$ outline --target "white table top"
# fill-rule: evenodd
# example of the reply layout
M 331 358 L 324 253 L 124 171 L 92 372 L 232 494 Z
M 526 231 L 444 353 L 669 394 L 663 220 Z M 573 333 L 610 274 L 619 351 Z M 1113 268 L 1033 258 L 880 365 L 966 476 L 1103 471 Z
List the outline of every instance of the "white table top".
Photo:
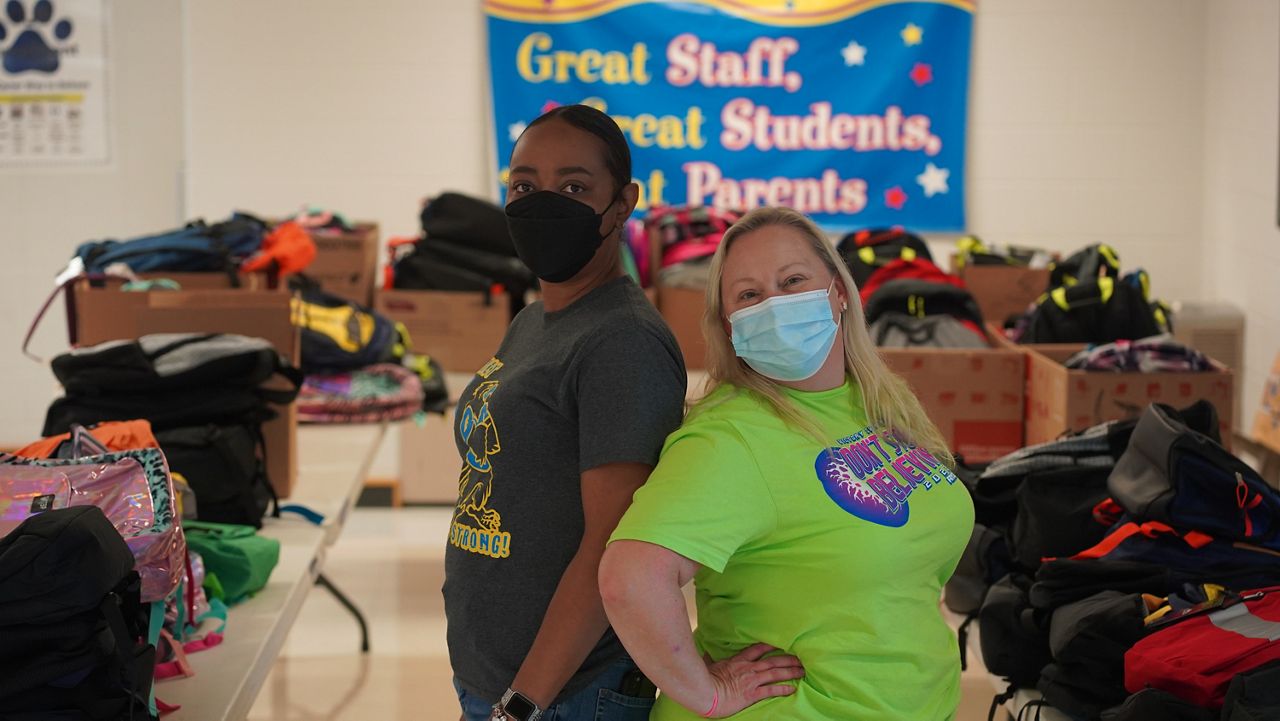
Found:
M 300 481 L 292 497 L 283 502 L 303 504 L 325 516 L 325 524 L 319 527 L 298 516 L 264 519 L 263 536 L 277 539 L 281 545 L 280 559 L 265 588 L 252 598 L 230 609 L 225 640 L 220 646 L 189 656 L 195 677 L 167 680 L 156 683 L 156 696 L 169 704 L 183 707 L 165 718 L 171 721 L 236 721 L 247 716 L 296 619 L 323 566 L 325 550 L 337 540 L 348 515 L 362 491 L 364 479 L 386 432 L 386 424 L 350 426 L 305 426 L 299 430 Z M 310 461 L 306 459 L 325 458 L 327 462 Z

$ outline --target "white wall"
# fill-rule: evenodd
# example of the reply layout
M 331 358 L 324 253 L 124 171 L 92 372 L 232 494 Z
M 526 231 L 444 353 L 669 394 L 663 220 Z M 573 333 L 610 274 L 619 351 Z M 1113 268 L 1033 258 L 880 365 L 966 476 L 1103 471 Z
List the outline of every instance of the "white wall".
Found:
M 419 199 L 448 189 L 492 197 L 489 88 L 484 19 L 479 0 L 440 2 L 397 0 L 358 5 L 334 0 L 220 0 L 216 2 L 188 2 L 189 135 L 186 198 L 190 213 L 218 215 L 237 207 L 269 215 L 285 214 L 306 203 L 337 209 L 357 218 L 380 221 L 383 236 L 417 234 Z
M 1280 230 L 1277 226 L 1277 177 L 1280 154 L 1280 3 L 1257 0 L 1215 0 L 1207 19 L 1205 65 L 1208 69 L 1203 114 L 1205 120 L 1203 262 L 1209 296 L 1228 300 L 1246 310 L 1245 367 L 1242 395 L 1245 429 L 1250 428 L 1261 397 L 1263 382 L 1280 347 Z
M 107 4 L 110 19 L 108 97 L 111 161 L 104 166 L 60 169 L 0 168 L 0 243 L 4 259 L 0 266 L 0 339 L 0 375 L 4 399 L 0 406 L 0 445 L 18 445 L 38 438 L 47 406 L 58 389 L 49 368 L 26 358 L 17 350 L 31 318 L 52 289 L 54 277 L 80 242 L 111 237 L 125 237 L 175 226 L 180 221 L 180 170 L 182 155 L 181 5 L 143 0 L 113 0 Z M 65 323 L 60 301 L 50 312 L 33 348 L 46 359 L 66 346 Z
M 1126 268 L 1144 267 L 1152 273 L 1154 293 L 1169 300 L 1198 298 L 1203 292 L 1201 268 L 1189 260 L 1199 257 L 1201 238 L 1204 22 L 1208 3 L 1201 0 L 982 0 L 974 25 L 967 188 L 969 229 L 990 242 L 1036 245 L 1067 252 L 1103 240 L 1116 247 Z
M 353 18 L 350 4 L 329 0 L 187 2 L 185 21 L 177 4 L 113 0 L 112 62 L 113 166 L 103 170 L 41 172 L 0 170 L 1 239 L 14 262 L 2 266 L 6 337 L 15 339 L 0 357 L 9 402 L 0 407 L 0 443 L 29 440 L 53 391 L 50 374 L 17 354 L 16 340 L 53 274 L 81 239 L 163 229 L 191 216 L 221 217 L 236 207 L 268 214 L 286 213 L 305 201 L 381 222 L 384 236 L 416 232 L 418 200 L 448 188 L 490 196 L 492 156 L 484 21 L 479 0 L 448 2 L 396 0 L 365 4 Z M 1276 23 L 1256 15 L 1276 12 L 1275 2 L 1244 0 L 1224 3 L 1196 0 L 983 0 L 975 25 L 967 180 L 971 230 L 994 242 L 1038 244 L 1065 251 L 1105 239 L 1118 247 L 1126 264 L 1150 269 L 1157 294 L 1169 300 L 1264 291 L 1262 269 L 1248 259 L 1275 250 L 1273 208 L 1246 227 L 1244 198 L 1275 196 Z M 1276 345 L 1259 327 L 1276 328 L 1274 312 L 1255 302 L 1251 325 L 1248 400 Z M 1206 273 L 1201 262 L 1216 243 L 1250 244 L 1253 255 Z M 1206 191 L 1205 173 L 1240 187 L 1250 182 L 1237 171 L 1247 165 L 1268 182 L 1231 195 Z M 62 338 L 57 316 L 39 339 L 43 353 L 59 348 Z M 1207 96 L 1237 108 L 1215 115 Z M 1242 82 L 1260 72 L 1270 73 L 1257 88 Z M 1206 56 L 1216 69 L 1206 90 Z

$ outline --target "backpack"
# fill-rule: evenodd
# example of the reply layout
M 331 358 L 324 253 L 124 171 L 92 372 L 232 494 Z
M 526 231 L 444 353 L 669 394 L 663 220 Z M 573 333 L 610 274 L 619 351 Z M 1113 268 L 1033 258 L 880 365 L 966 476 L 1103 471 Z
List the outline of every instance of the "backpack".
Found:
M 1127 446 L 1136 422 L 1130 419 L 1105 422 L 1063 438 L 1023 448 L 994 461 L 980 474 L 972 491 L 977 522 L 989 525 L 1012 524 L 1018 509 L 1017 490 L 1030 475 L 1041 472 L 1065 469 L 1110 469 Z
M 153 719 L 149 709 L 155 647 L 138 640 L 147 634 L 146 612 L 139 599 L 140 584 L 128 546 L 100 509 L 93 505 L 47 511 L 29 518 L 0 540 L 0 653 L 0 698 L 6 718 Z
M 1036 573 L 1035 581 L 1030 590 L 1030 599 L 1033 606 L 1041 610 L 1050 611 L 1090 597 L 1102 591 L 1112 590 L 1127 593 L 1144 593 L 1163 596 L 1176 591 L 1183 583 L 1193 581 L 1193 576 L 1180 574 L 1158 564 L 1112 560 L 1057 558 L 1044 563 Z
M 1161 404 L 1150 405 L 1137 423 L 1129 449 L 1118 461 L 1109 483 L 1110 491 L 1120 505 L 1137 520 L 1158 522 L 1182 529 L 1194 529 L 1218 538 L 1249 543 L 1280 551 L 1280 494 L 1269 486 L 1253 469 L 1222 447 L 1216 438 L 1191 427 L 1176 410 Z
M 1235 676 L 1231 681 L 1227 691 L 1222 712 L 1222 721 L 1269 721 L 1280 717 L 1280 662 L 1271 662 L 1249 671 Z
M 1018 507 L 1010 537 L 1013 559 L 1021 568 L 1034 572 L 1045 558 L 1072 555 L 1097 544 L 1106 534 L 1108 526 L 1095 520 L 1095 508 L 1108 498 L 1107 481 L 1112 469 L 1100 467 L 1066 467 L 1029 473 L 1015 493 Z
M 536 286 L 536 277 L 517 259 L 456 246 L 441 241 L 425 246 L 423 239 L 410 243 L 401 242 L 391 246 L 391 288 L 403 290 L 427 290 L 461 292 L 476 292 L 483 297 L 485 305 L 490 305 L 504 287 L 507 292 L 511 318 L 525 307 L 525 293 Z
M 1008 549 L 1006 533 L 1002 528 L 991 528 L 975 523 L 971 537 L 954 572 L 946 584 L 943 600 L 947 607 L 955 613 L 966 615 L 977 613 L 981 608 L 989 588 L 998 580 L 1003 578 L 1014 570 Z
M 1254 545 L 1218 539 L 1198 531 L 1181 532 L 1165 524 L 1154 521 L 1139 523 L 1128 517 L 1123 517 L 1096 546 L 1072 556 L 1076 560 L 1103 559 L 1111 561 L 1129 561 L 1163 566 L 1186 580 L 1218 583 L 1233 589 L 1252 588 L 1280 584 L 1280 552 Z
M 1145 338 L 1160 334 L 1162 330 L 1148 301 L 1140 289 L 1110 277 L 1102 277 L 1091 281 L 1082 281 L 1074 285 L 1055 287 L 1039 300 L 1027 319 L 1027 327 L 1018 342 L 1024 343 L 1104 343 Z
M 967 290 L 952 285 L 913 279 L 896 279 L 883 283 L 864 304 L 864 311 L 868 324 L 874 324 L 883 314 L 892 312 L 919 317 L 934 315 L 945 315 L 954 317 L 980 337 L 985 338 L 982 329 L 983 319 L 975 301 Z
M 985 339 L 974 333 L 972 329 L 953 317 L 944 315 L 932 315 L 923 318 L 896 312 L 885 312 L 868 328 L 875 346 L 885 348 L 990 348 Z
M 424 204 L 420 216 L 421 228 L 426 237 L 512 258 L 517 256 L 508 228 L 504 209 L 489 201 L 454 192 L 444 192 Z
M 1054 662 L 1044 669 L 1038 687 L 1047 703 L 1068 713 L 1094 718 L 1103 710 L 1122 703 L 1128 695 L 1125 689 L 1125 653 L 1146 634 L 1147 606 L 1141 594 L 1104 591 L 1090 597 L 1054 610 L 1050 624 L 1049 642 Z
M 149 393 L 209 386 L 226 386 L 240 388 L 254 388 L 278 374 L 300 385 L 302 375 L 287 363 L 267 340 L 232 334 L 166 333 L 146 335 L 134 340 L 111 341 L 90 347 L 74 349 L 53 359 L 52 368 L 55 376 L 68 393 L 85 393 L 99 395 L 130 393 Z
M 265 446 L 258 429 L 250 425 L 220 425 L 212 423 L 160 430 L 155 433 L 168 459 L 172 471 L 181 475 L 194 492 L 197 500 L 197 520 L 261 527 L 263 518 L 277 499 L 268 477 L 265 457 L 261 451 Z
M 155 235 L 141 237 L 126 241 L 107 240 L 82 244 L 76 249 L 73 261 L 82 264 L 81 273 L 101 274 L 114 263 L 124 263 L 135 273 L 152 272 L 183 272 L 224 271 L 231 275 L 234 284 L 236 272 L 241 262 L 253 255 L 262 246 L 267 224 L 252 216 L 237 212 L 228 220 L 210 225 L 201 220 L 194 221 L 179 229 Z
M 71 507 L 94 506 L 102 510 L 135 558 L 135 567 L 141 578 L 141 600 L 148 603 L 165 600 L 177 587 L 185 569 L 186 544 L 173 503 L 174 492 L 164 455 L 159 449 L 149 448 L 74 459 L 32 459 L 0 455 L 0 508 L 8 507 L 1 513 L 0 534 L 7 532 L 20 521 L 42 512 Z
M 1218 721 L 1218 715 L 1205 708 L 1196 706 L 1162 690 L 1153 688 L 1145 688 L 1128 697 L 1122 704 L 1102 712 L 1100 719 L 1106 721 Z
M 1054 288 L 1092 282 L 1100 277 L 1117 278 L 1120 274 L 1120 259 L 1115 249 L 1106 244 L 1092 244 L 1063 259 L 1050 264 L 1050 288 Z
M 78 458 L 88 455 L 96 455 L 116 451 L 159 447 L 148 421 L 142 420 L 101 423 L 90 430 L 76 424 L 70 432 L 41 439 L 14 451 L 14 455 L 26 458 Z
M 1133 691 L 1147 687 L 1161 688 L 1193 704 L 1215 708 L 1222 706 L 1233 677 L 1280 659 L 1280 588 L 1273 587 L 1244 595 L 1237 601 L 1211 611 L 1188 616 L 1154 632 L 1131 648 L 1124 656 L 1124 684 Z
M 865 283 L 858 285 L 860 298 L 865 305 L 882 285 L 893 280 L 915 280 L 932 282 L 967 289 L 966 285 L 961 278 L 943 271 L 931 261 L 917 258 L 912 260 L 899 259 L 893 260 L 875 270 Z
M 929 248 L 922 238 L 899 227 L 889 228 L 863 229 L 846 235 L 837 244 L 837 250 L 845 262 L 856 285 L 860 288 L 868 281 L 876 270 L 898 259 L 909 261 L 919 259 L 933 261 Z
M 645 228 L 655 234 L 662 249 L 661 269 L 700 259 L 709 259 L 717 249 L 724 234 L 744 214 L 740 211 L 712 206 L 681 206 L 656 207 L 650 210 L 644 221 Z
M 396 325 L 386 318 L 368 308 L 316 289 L 307 289 L 291 301 L 293 323 L 301 329 L 301 365 L 304 373 L 343 371 L 385 362 L 393 358 L 395 347 L 401 341 Z
M 364 423 L 403 420 L 423 410 L 424 395 L 421 381 L 417 375 L 402 366 L 394 364 L 378 364 L 361 369 L 335 374 L 307 376 L 297 402 L 299 421 L 313 423 Z
M 984 665 L 991 674 L 1007 679 L 1013 687 L 1033 687 L 1040 677 L 1041 671 L 1050 661 L 1048 616 L 1030 605 L 1028 594 L 1032 579 L 1020 574 L 1012 573 L 993 584 L 988 591 L 978 615 L 979 638 Z

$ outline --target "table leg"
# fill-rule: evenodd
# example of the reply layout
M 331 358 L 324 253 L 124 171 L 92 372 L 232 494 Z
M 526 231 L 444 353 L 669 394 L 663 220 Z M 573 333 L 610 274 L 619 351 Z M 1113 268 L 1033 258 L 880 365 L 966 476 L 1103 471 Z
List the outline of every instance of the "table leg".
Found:
M 350 612 L 355 618 L 360 627 L 361 633 L 361 652 L 367 654 L 370 649 L 369 634 L 367 622 L 363 614 L 358 607 L 329 580 L 322 571 L 317 577 L 316 584 L 324 588 L 332 594 L 336 600 Z

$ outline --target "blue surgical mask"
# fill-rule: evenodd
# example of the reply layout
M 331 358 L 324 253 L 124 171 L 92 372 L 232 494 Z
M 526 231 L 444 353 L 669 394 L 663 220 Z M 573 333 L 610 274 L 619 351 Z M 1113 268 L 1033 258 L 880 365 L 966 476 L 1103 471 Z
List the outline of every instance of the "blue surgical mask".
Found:
M 793 382 L 807 379 L 815 375 L 826 361 L 834 345 L 839 324 L 834 318 L 829 299 L 830 287 L 826 289 L 772 297 L 756 305 L 739 310 L 729 316 L 735 352 L 747 365 L 763 376 L 779 381 Z

